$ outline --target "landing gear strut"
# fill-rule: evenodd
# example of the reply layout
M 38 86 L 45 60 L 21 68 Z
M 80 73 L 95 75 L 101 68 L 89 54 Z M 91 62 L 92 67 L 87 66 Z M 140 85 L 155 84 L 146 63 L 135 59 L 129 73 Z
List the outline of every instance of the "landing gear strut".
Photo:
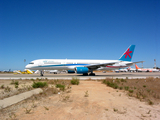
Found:
M 92 72 L 88 75 L 92 76 L 95 76 L 95 73 Z
M 45 72 L 41 71 L 40 72 L 40 76 L 43 76 L 43 73 Z

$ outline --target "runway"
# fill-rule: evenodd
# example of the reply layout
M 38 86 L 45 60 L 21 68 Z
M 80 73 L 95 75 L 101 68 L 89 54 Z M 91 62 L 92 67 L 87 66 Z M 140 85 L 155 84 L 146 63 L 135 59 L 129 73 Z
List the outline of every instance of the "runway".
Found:
M 77 78 L 81 80 L 90 79 L 99 79 L 112 78 L 116 79 L 117 78 L 121 78 L 125 79 L 126 78 L 130 79 L 143 78 L 152 77 L 156 78 L 160 78 L 160 72 L 150 73 L 129 73 L 131 72 L 126 73 L 120 72 L 122 73 L 116 73 L 109 72 L 105 73 L 96 73 L 96 76 L 84 76 L 80 74 L 68 74 L 64 73 L 58 74 L 44 74 L 44 76 L 40 76 L 39 74 L 15 74 L 17 75 L 13 74 L 0 74 L 0 79 L 38 79 L 36 78 L 43 79 L 68 79 Z

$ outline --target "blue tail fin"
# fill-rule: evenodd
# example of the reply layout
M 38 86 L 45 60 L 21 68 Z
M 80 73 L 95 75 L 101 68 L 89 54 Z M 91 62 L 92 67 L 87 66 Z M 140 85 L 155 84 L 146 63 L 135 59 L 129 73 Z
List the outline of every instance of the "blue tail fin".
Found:
M 119 58 L 119 60 L 124 61 L 131 61 L 131 59 L 132 59 L 135 47 L 135 45 L 130 45 L 128 49 L 123 53 L 125 54 L 121 54 L 123 55 Z

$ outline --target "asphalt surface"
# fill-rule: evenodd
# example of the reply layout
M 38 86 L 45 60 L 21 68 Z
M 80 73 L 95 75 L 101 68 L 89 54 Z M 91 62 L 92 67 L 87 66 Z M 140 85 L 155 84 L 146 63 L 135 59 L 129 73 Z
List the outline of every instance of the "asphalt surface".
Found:
M 74 78 L 85 79 L 97 79 L 112 78 L 126 78 L 126 77 L 130 79 L 135 78 L 141 78 L 152 77 L 156 77 L 160 78 L 160 72 L 149 73 L 149 72 L 133 73 L 128 72 L 126 73 L 123 72 L 119 73 L 108 72 L 106 73 L 97 72 L 96 74 L 95 72 L 96 76 L 84 76 L 80 74 L 68 74 L 64 73 L 56 74 L 44 74 L 44 76 L 40 76 L 40 74 L 15 74 L 17 75 L 13 74 L 0 74 L 0 79 L 32 79 L 41 78 L 45 79 L 43 78 L 52 79 L 72 79 L 74 76 Z

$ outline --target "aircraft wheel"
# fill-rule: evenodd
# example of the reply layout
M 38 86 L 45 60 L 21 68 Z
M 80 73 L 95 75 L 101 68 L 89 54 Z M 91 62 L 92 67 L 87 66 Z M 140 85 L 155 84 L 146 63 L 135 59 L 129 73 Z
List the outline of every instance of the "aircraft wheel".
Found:
M 92 76 L 95 76 L 95 73 L 91 73 L 88 75 Z
M 88 76 L 88 73 L 83 73 L 83 76 Z

